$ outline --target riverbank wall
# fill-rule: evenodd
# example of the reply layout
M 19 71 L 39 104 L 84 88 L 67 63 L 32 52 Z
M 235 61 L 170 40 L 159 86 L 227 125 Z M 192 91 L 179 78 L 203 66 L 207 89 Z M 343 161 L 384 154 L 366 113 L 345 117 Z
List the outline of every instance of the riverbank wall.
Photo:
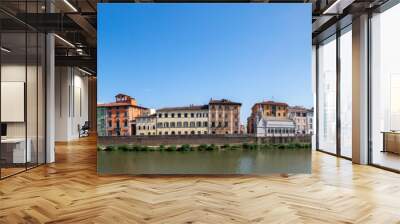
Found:
M 260 143 L 258 144 L 272 143 L 270 144 L 285 143 L 311 143 L 312 135 L 307 135 L 284 137 L 258 137 L 247 135 L 178 135 L 170 135 L 166 136 L 99 136 L 97 141 L 99 145 L 109 145 L 124 144 L 145 145 L 149 146 L 168 145 L 175 145 L 190 144 L 194 145 L 207 144 L 216 144 L 220 145 L 225 144 Z

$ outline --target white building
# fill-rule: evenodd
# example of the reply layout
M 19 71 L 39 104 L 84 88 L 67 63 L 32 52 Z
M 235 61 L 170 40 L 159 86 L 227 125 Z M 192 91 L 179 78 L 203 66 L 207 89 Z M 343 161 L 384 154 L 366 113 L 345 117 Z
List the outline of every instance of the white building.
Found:
M 306 134 L 311 134 L 312 136 L 313 132 L 313 126 L 314 112 L 314 108 L 312 108 L 307 111 L 307 130 Z
M 144 116 L 138 117 L 136 119 L 136 135 L 155 135 L 157 134 L 156 129 L 156 120 L 157 122 L 156 114 L 152 114 L 148 116 Z
M 292 120 L 285 118 L 269 117 L 263 116 L 257 123 L 256 132 L 256 136 L 259 137 L 275 137 L 294 136 L 295 134 L 295 124 Z
M 156 127 L 157 131 L 157 135 L 180 135 L 207 134 L 209 133 L 208 116 L 209 112 L 208 105 L 204 105 L 196 106 L 192 105 L 185 107 L 174 107 L 164 108 L 157 110 L 156 115 L 157 122 Z
M 302 135 L 307 134 L 312 134 L 312 125 L 313 113 L 313 109 L 309 109 L 299 106 L 295 106 L 293 107 L 289 107 L 288 110 L 288 115 L 289 119 L 293 120 L 295 124 L 295 133 L 298 134 Z

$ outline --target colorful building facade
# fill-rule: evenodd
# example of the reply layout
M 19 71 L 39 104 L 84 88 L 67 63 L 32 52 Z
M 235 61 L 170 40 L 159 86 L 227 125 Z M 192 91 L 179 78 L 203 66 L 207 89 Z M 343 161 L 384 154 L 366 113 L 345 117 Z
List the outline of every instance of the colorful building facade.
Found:
M 128 95 L 123 94 L 119 94 L 115 96 L 115 102 L 108 103 L 102 104 L 98 104 L 97 108 L 106 113 L 105 126 L 105 136 L 125 136 L 136 135 L 136 118 L 142 116 L 148 115 L 151 111 L 149 109 L 138 105 L 136 100 Z
M 286 119 L 288 114 L 288 104 L 282 102 L 268 101 L 264 101 L 259 103 L 254 104 L 251 110 L 251 114 L 247 121 L 247 130 L 248 134 L 255 134 L 257 131 L 257 126 L 262 118 L 277 118 Z
M 240 115 L 241 103 L 231 101 L 226 99 L 216 100 L 211 99 L 209 103 L 209 116 L 210 134 L 240 134 Z

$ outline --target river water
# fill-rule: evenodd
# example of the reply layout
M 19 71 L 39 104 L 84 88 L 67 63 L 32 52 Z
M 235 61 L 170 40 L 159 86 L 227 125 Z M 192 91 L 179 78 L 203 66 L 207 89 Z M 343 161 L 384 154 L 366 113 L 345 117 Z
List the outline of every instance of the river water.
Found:
M 146 174 L 262 174 L 285 173 L 297 174 L 298 173 L 311 173 L 311 149 L 267 149 L 263 150 L 233 150 L 195 151 L 180 152 L 176 151 L 141 151 L 137 152 L 119 151 L 98 151 L 98 174 L 129 174 L 133 175 Z

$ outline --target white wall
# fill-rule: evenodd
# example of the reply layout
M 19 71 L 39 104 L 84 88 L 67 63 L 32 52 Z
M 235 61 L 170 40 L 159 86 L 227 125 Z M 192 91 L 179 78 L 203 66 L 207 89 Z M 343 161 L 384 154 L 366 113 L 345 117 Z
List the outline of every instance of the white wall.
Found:
M 1 76 L 2 74 L 1 81 L 4 82 L 22 82 L 26 83 L 25 76 L 26 78 L 26 71 L 29 73 L 27 74 L 36 73 L 36 67 L 30 66 L 26 67 L 25 65 L 11 64 L 6 64 L 1 66 Z M 7 122 L 7 133 L 8 137 L 25 137 L 25 130 L 26 122 Z M 27 88 L 27 106 L 31 108 L 36 108 L 36 89 L 31 88 Z M 35 125 L 31 124 L 28 124 L 28 136 L 29 138 L 30 128 L 33 130 L 36 130 L 36 121 L 37 117 L 36 113 L 33 113 L 27 108 L 28 111 L 27 116 L 28 123 L 34 121 Z M 29 85 L 33 85 L 36 86 L 36 80 L 32 80 L 29 75 L 28 77 Z M 9 108 L 2 108 L 2 110 L 6 110 Z M 24 108 L 21 109 L 24 110 Z
M 55 141 L 70 141 L 79 138 L 78 125 L 82 126 L 86 120 L 88 122 L 88 78 L 76 68 L 66 67 L 56 67 L 55 98 Z

